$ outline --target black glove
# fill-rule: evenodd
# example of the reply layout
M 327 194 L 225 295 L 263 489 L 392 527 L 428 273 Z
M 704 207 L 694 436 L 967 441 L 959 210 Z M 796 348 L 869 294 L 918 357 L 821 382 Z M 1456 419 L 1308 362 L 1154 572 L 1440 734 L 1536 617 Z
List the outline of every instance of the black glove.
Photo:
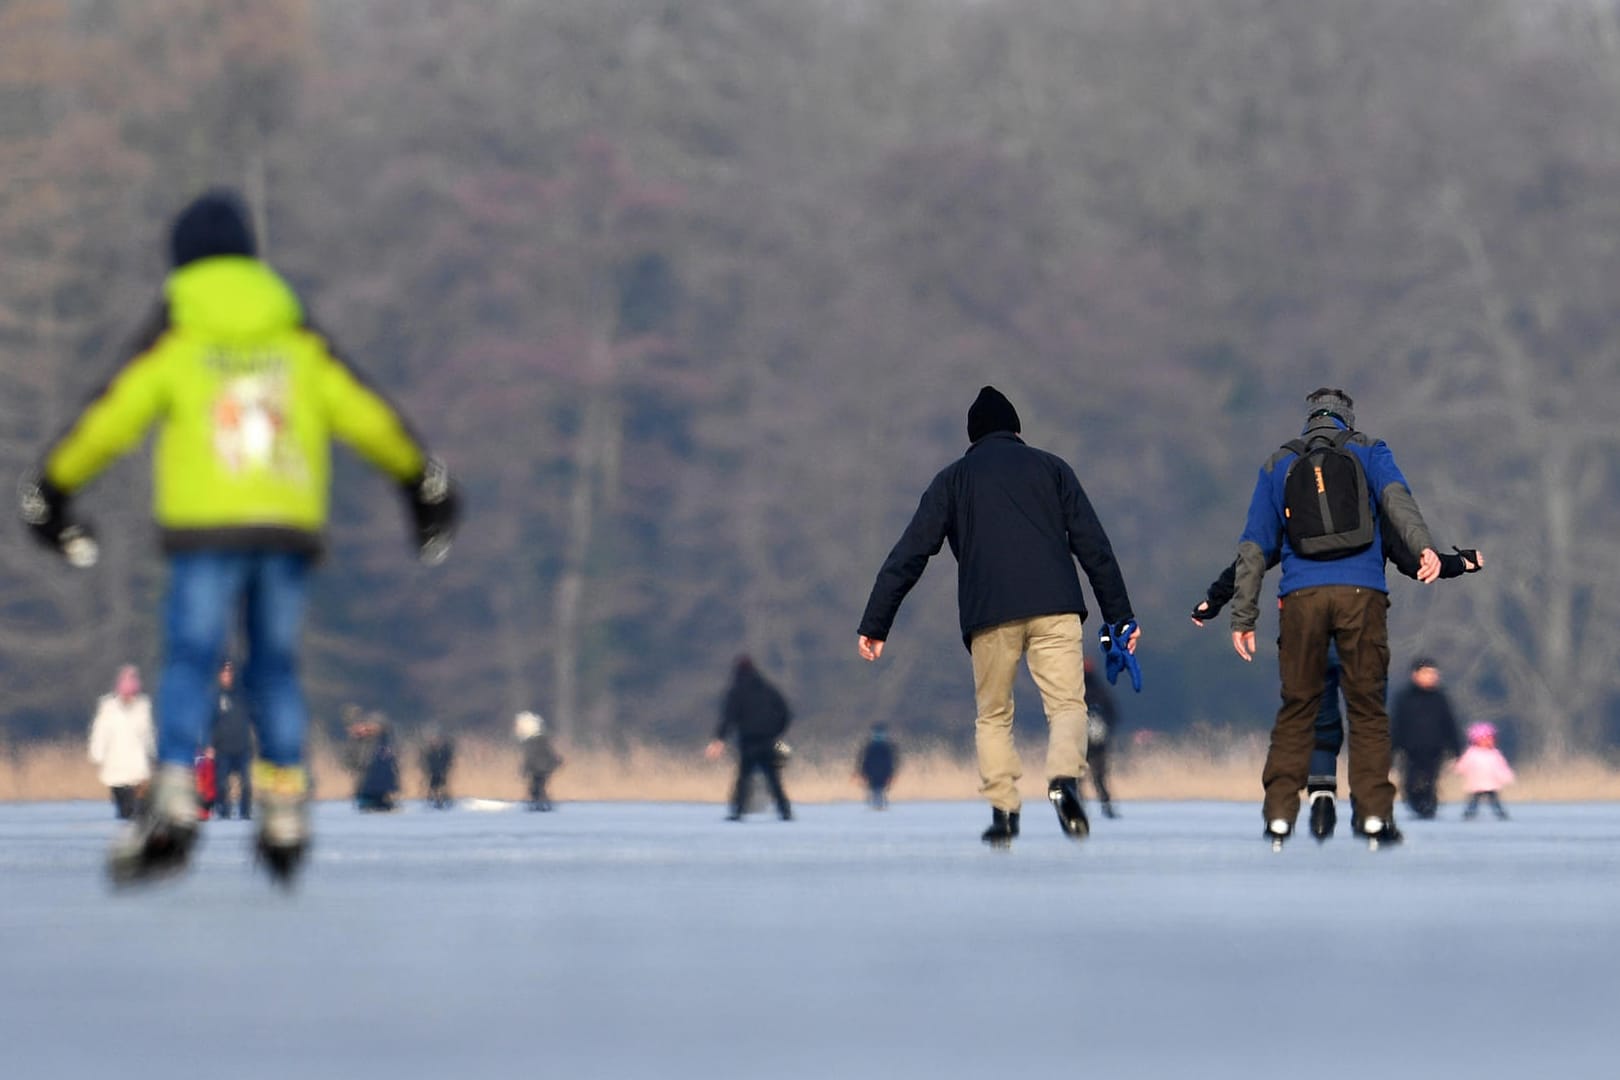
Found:
M 1474 573 L 1482 569 L 1480 557 L 1477 549 L 1465 549 L 1454 546 L 1452 551 L 1464 562 L 1462 573 Z
M 1196 621 L 1203 622 L 1214 619 L 1225 605 L 1207 599 L 1198 604 L 1191 613 L 1191 618 Z
M 99 559 L 99 546 L 89 525 L 76 519 L 71 511 L 69 496 L 40 475 L 24 479 L 19 489 L 19 514 L 37 541 L 59 554 L 75 567 L 86 568 L 94 566 Z
M 426 565 L 437 565 L 447 558 L 453 539 L 459 513 L 459 499 L 447 468 L 441 460 L 429 457 L 422 475 L 402 486 L 411 513 L 418 558 Z

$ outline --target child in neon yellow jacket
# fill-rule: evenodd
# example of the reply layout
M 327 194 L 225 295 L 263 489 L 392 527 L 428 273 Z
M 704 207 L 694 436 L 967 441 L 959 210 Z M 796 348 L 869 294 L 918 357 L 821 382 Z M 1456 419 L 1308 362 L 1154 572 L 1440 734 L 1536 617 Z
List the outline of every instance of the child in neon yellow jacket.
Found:
M 158 699 L 159 768 L 145 812 L 113 849 L 109 866 L 115 882 L 134 881 L 183 869 L 197 833 L 193 758 L 211 717 L 213 682 L 235 621 L 244 627 L 248 654 L 243 680 L 260 741 L 254 783 L 261 791 L 257 852 L 274 877 L 289 881 L 302 861 L 308 838 L 304 745 L 308 716 L 298 677 L 297 654 L 312 565 L 319 553 L 328 507 L 331 438 L 339 438 L 401 486 L 412 515 L 420 558 L 431 564 L 443 560 L 453 536 L 458 502 L 446 468 L 429 454 L 392 404 L 362 379 L 305 315 L 298 297 L 273 269 L 255 257 L 255 241 L 238 197 L 214 190 L 193 201 L 177 218 L 171 234 L 172 264 L 159 311 L 122 367 L 48 450 L 38 475 L 22 486 L 21 514 L 38 539 L 80 567 L 94 564 L 98 551 L 93 531 L 72 512 L 71 497 L 158 426 L 154 457 L 154 511 L 172 571 L 165 612 L 166 652 Z

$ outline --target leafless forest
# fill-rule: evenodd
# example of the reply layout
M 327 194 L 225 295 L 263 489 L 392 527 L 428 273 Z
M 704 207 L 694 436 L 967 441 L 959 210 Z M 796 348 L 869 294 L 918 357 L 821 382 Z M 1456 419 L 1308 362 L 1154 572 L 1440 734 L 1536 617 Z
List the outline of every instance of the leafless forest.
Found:
M 1525 753 L 1594 753 L 1620 742 L 1620 431 L 1620 8 L 1611 0 L 471 0 L 0 0 L 0 466 L 19 476 L 110 367 L 161 283 L 167 219 L 198 188 L 228 182 L 248 194 L 268 251 L 363 368 L 396 395 L 464 480 L 470 505 L 460 548 L 437 572 L 411 564 L 398 496 L 351 459 L 340 468 L 332 540 L 307 641 L 307 677 L 323 725 L 349 700 L 494 736 L 518 707 L 539 708 L 574 745 L 692 744 L 706 737 L 731 657 L 749 650 L 796 703 L 801 741 L 842 744 L 874 718 L 909 736 L 964 736 L 972 706 L 947 554 L 915 592 L 878 667 L 855 658 L 855 626 L 874 572 L 932 474 L 963 449 L 965 409 L 982 382 L 998 384 L 1021 409 L 1027 438 L 1072 460 L 1115 541 L 1142 625 L 1148 691 L 1124 704 L 1129 728 L 1265 727 L 1276 704 L 1272 650 L 1251 668 L 1232 657 L 1223 623 L 1196 631 L 1185 615 L 1233 553 L 1257 465 L 1297 430 L 1303 393 L 1327 383 L 1353 392 L 1361 427 L 1391 442 L 1440 541 L 1485 549 L 1485 574 L 1393 592 L 1394 670 L 1419 649 L 1439 657 L 1467 717 L 1505 723 Z M 75 575 L 29 544 L 15 519 L 0 552 L 0 721 L 16 740 L 77 730 L 120 661 L 154 662 L 163 571 L 147 514 L 147 461 L 136 457 L 105 475 L 81 502 L 104 536 L 104 565 Z

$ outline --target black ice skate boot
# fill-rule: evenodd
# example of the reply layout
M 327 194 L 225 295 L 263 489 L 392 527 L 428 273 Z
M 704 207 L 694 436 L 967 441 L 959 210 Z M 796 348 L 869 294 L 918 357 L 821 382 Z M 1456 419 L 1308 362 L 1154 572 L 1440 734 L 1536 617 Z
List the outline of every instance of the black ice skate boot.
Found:
M 1369 814 L 1362 822 L 1362 830 L 1367 840 L 1369 851 L 1376 851 L 1401 844 L 1404 838 L 1392 819 L 1387 821 Z
M 144 807 L 136 818 L 114 843 L 108 856 L 107 867 L 111 883 L 120 887 L 149 883 L 184 872 L 198 835 L 199 808 L 196 792 L 194 771 L 186 766 L 166 763 L 159 766 Z
M 1071 839 L 1080 840 L 1089 835 L 1089 824 L 1079 792 L 1079 781 L 1072 777 L 1059 777 L 1050 781 L 1048 796 L 1054 807 L 1062 829 Z
M 1005 811 L 993 808 L 992 825 L 982 833 L 982 840 L 991 847 L 1001 849 L 1009 848 L 1013 839 L 1019 835 L 1019 819 L 1020 815 L 1018 811 Z
M 1264 838 L 1270 843 L 1271 849 L 1275 852 L 1280 852 L 1284 844 L 1291 836 L 1293 829 L 1292 823 L 1284 819 L 1276 818 L 1269 822 L 1263 834 Z
M 1336 828 L 1336 816 L 1335 793 L 1333 788 L 1309 789 L 1310 801 L 1310 830 L 1313 837 L 1320 843 L 1333 836 Z

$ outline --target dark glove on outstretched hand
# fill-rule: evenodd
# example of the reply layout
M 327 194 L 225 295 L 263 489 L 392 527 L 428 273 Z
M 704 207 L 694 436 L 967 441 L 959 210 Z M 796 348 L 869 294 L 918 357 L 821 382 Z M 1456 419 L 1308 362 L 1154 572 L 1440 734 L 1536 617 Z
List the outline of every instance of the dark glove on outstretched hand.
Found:
M 459 515 L 459 498 L 446 465 L 439 459 L 429 457 L 421 476 L 402 485 L 411 513 L 418 558 L 426 565 L 433 566 L 443 562 L 451 548 Z
M 75 567 L 86 568 L 94 566 L 99 559 L 99 546 L 89 525 L 76 519 L 72 513 L 69 496 L 40 475 L 25 479 L 19 489 L 19 515 L 37 541 L 54 551 Z
M 1139 663 L 1127 646 L 1137 629 L 1137 624 L 1133 619 L 1113 627 L 1105 625 L 1099 629 L 1099 638 L 1105 657 L 1105 669 L 1107 680 L 1111 685 L 1115 683 L 1121 671 L 1128 671 L 1134 692 L 1141 692 L 1142 678 Z
M 1217 616 L 1225 605 L 1207 599 L 1200 602 L 1192 611 L 1190 617 L 1197 622 L 1203 622 L 1211 620 Z

